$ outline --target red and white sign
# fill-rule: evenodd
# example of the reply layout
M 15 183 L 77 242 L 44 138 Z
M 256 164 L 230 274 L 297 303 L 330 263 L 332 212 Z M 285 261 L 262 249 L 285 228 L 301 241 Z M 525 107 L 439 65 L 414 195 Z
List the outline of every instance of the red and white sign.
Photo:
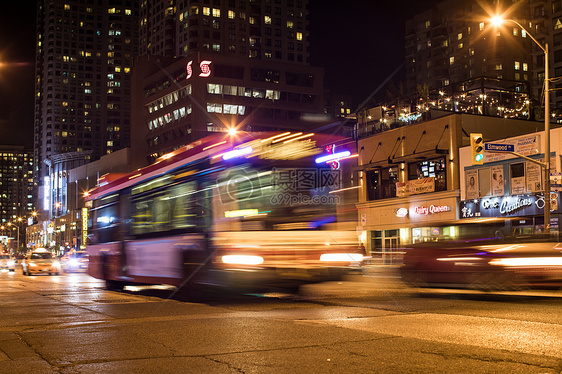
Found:
M 211 74 L 211 70 L 210 65 L 213 61 L 205 60 L 200 62 L 199 66 L 200 68 L 200 72 L 199 76 L 202 77 L 209 77 Z M 186 73 L 187 71 L 186 79 L 190 79 L 193 75 L 193 69 L 192 67 L 193 61 L 189 61 L 186 66 Z
M 414 211 L 416 214 L 425 215 L 440 213 L 452 211 L 450 206 L 443 205 L 439 206 L 434 205 L 430 205 L 427 207 L 423 206 L 419 206 L 414 208 Z

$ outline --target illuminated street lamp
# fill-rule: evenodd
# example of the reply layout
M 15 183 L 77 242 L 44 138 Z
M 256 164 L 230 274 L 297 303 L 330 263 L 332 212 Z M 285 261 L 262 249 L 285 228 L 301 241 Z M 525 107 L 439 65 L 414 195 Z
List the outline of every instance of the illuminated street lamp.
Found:
M 517 21 L 510 19 L 504 19 L 500 16 L 495 16 L 491 21 L 494 26 L 499 26 L 504 22 L 510 22 L 515 24 L 523 30 L 539 47 L 544 52 L 545 70 L 544 86 L 545 108 L 545 141 L 545 163 L 540 163 L 545 169 L 545 194 L 544 217 L 544 232 L 549 234 L 550 230 L 550 149 L 550 113 L 549 90 L 549 85 L 548 42 L 542 45 Z M 531 161 L 536 162 L 536 160 L 532 160 Z

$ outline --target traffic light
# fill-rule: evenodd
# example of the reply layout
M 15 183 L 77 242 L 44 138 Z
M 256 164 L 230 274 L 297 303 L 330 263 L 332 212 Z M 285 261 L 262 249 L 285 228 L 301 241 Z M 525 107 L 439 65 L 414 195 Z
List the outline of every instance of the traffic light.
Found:
M 482 134 L 478 133 L 470 133 L 471 156 L 471 165 L 483 165 L 484 153 L 483 155 L 484 149 L 484 145 L 483 141 Z

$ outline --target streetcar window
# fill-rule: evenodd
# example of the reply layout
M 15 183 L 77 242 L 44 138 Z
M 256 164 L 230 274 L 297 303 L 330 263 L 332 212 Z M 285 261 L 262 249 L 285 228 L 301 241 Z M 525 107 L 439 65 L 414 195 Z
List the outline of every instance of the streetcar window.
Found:
M 197 199 L 201 192 L 197 190 L 197 182 L 193 181 L 189 181 L 168 186 L 162 189 L 158 189 L 144 194 L 132 197 L 132 234 L 135 235 L 176 230 L 194 230 L 198 228 L 199 224 L 199 219 L 203 212 L 201 204 Z
M 89 223 L 89 231 L 92 235 L 89 235 L 90 242 L 95 243 L 103 243 L 117 241 L 119 240 L 118 223 L 119 222 L 118 215 L 118 203 L 112 203 L 110 204 L 104 205 L 91 209 L 89 216 L 90 216 Z

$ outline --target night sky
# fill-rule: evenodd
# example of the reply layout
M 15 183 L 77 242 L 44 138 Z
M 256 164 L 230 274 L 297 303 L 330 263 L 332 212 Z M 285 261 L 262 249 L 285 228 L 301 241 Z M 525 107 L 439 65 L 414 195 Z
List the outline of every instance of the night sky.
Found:
M 325 86 L 334 92 L 352 95 L 355 108 L 372 94 L 387 77 L 404 62 L 404 29 L 405 21 L 414 15 L 429 8 L 437 0 L 419 1 L 396 0 L 392 1 L 368 0 L 337 1 L 323 0 L 310 0 L 311 65 L 325 67 Z M 35 47 L 35 1 L 23 0 L 3 2 L 0 18 L 0 98 L 0 144 L 12 144 L 33 146 L 34 61 Z M 385 89 L 381 88 L 375 96 L 376 101 L 385 100 Z M 403 77 L 404 68 L 396 76 L 395 81 Z

